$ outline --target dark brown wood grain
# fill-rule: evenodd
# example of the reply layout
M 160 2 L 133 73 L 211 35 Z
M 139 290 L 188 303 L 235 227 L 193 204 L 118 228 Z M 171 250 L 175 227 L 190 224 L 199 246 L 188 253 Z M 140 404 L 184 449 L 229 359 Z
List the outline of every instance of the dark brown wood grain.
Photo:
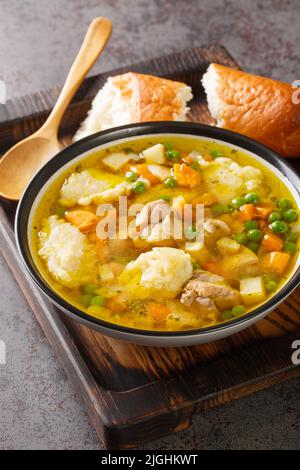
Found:
M 290 297 L 265 319 L 241 333 L 217 342 L 188 348 L 172 348 L 164 349 L 138 346 L 106 337 L 68 318 L 51 304 L 34 286 L 25 273 L 15 248 L 11 227 L 15 206 L 3 201 L 0 210 L 0 248 L 57 356 L 83 402 L 91 421 L 105 445 L 112 449 L 135 447 L 148 441 L 186 428 L 191 424 L 194 414 L 214 406 L 225 403 L 287 379 L 300 375 L 300 368 L 291 363 L 292 341 L 300 336 L 300 289 L 296 290 Z M 210 118 L 200 80 L 209 63 L 213 61 L 233 67 L 239 67 L 221 45 L 215 45 L 191 50 L 87 79 L 66 114 L 61 130 L 64 146 L 70 141 L 70 133 L 74 131 L 85 114 L 93 96 L 109 75 L 132 70 L 183 80 L 192 85 L 194 96 L 189 119 L 200 122 L 209 122 Z M 36 129 L 43 121 L 49 112 L 58 93 L 56 89 L 11 102 L 0 111 L 0 144 L 3 150 Z

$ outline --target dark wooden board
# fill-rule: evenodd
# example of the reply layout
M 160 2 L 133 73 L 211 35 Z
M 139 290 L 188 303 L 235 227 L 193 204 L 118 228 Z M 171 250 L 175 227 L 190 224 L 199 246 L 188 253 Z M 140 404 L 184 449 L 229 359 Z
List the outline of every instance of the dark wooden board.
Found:
M 82 401 L 101 440 L 108 448 L 115 449 L 135 447 L 156 438 L 185 429 L 191 424 L 194 414 L 252 393 L 284 380 L 300 375 L 300 367 L 292 364 L 292 342 L 300 336 L 300 289 L 296 290 L 285 302 L 265 319 L 244 331 L 231 337 L 214 343 L 186 348 L 172 348 L 164 349 L 137 346 L 105 337 L 69 319 L 46 299 L 28 278 L 16 251 L 11 227 L 15 206 L 3 201 L 0 210 L 0 248 L 44 332 Z M 222 46 L 215 45 L 182 52 L 87 79 L 67 112 L 61 127 L 62 142 L 68 143 L 71 134 L 85 115 L 93 96 L 109 75 L 132 70 L 183 80 L 192 85 L 194 96 L 189 119 L 200 122 L 208 122 L 210 118 L 200 80 L 209 63 L 216 62 L 237 68 L 237 64 Z M 0 145 L 3 150 L 38 128 L 50 111 L 58 92 L 58 88 L 10 102 L 0 109 Z

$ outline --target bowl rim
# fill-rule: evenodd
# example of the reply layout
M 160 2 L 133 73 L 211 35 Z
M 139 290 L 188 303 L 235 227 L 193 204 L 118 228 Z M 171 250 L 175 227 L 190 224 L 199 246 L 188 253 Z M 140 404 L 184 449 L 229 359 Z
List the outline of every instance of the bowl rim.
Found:
M 229 145 L 235 145 L 264 159 L 287 177 L 296 193 L 300 194 L 300 179 L 294 169 L 275 152 L 264 145 L 246 136 L 210 125 L 187 122 L 161 121 L 126 125 L 98 132 L 73 143 L 58 153 L 41 168 L 31 180 L 26 188 L 18 205 L 15 218 L 15 234 L 17 247 L 23 262 L 30 276 L 38 287 L 55 303 L 74 316 L 93 327 L 109 329 L 132 335 L 158 337 L 185 337 L 225 331 L 262 315 L 283 301 L 300 283 L 300 266 L 279 291 L 266 302 L 244 315 L 219 324 L 197 329 L 170 331 L 140 329 L 116 324 L 94 317 L 72 305 L 52 289 L 43 278 L 30 254 L 27 234 L 28 222 L 32 204 L 42 189 L 45 182 L 56 172 L 67 163 L 84 153 L 102 145 L 108 144 L 120 139 L 128 139 L 157 134 L 174 134 L 199 137 L 206 137 L 222 141 Z

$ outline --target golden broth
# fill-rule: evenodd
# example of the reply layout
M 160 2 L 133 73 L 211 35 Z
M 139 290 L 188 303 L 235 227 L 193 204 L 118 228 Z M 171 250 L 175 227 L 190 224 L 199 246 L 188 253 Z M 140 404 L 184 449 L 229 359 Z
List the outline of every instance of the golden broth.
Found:
M 106 304 L 103 306 L 91 305 L 85 308 L 80 302 L 83 295 L 82 285 L 71 288 L 64 286 L 50 274 L 43 259 L 39 255 L 39 233 L 43 228 L 43 221 L 60 209 L 59 198 L 59 191 L 66 178 L 72 173 L 92 168 L 94 172 L 93 176 L 101 179 L 101 173 L 110 171 L 102 163 L 102 159 L 107 155 L 113 152 L 131 151 L 137 154 L 158 143 L 167 144 L 171 143 L 173 148 L 179 151 L 182 158 L 194 150 L 203 155 L 210 155 L 218 152 L 244 167 L 249 164 L 260 170 L 263 174 L 264 183 L 261 189 L 261 195 L 264 200 L 272 201 L 276 199 L 289 199 L 292 203 L 294 208 L 298 211 L 297 205 L 293 195 L 284 183 L 264 164 L 245 152 L 231 148 L 224 144 L 196 138 L 158 135 L 149 137 L 136 139 L 90 153 L 63 171 L 49 186 L 35 208 L 31 222 L 30 233 L 32 254 L 39 271 L 50 287 L 71 304 L 91 315 L 115 323 L 136 328 L 164 330 L 188 329 L 205 327 L 212 324 L 216 324 L 229 319 L 221 312 L 229 310 L 225 308 L 214 316 L 202 314 L 199 317 L 196 306 L 186 308 L 175 298 L 168 300 L 164 298 L 158 298 L 159 304 L 169 306 L 171 315 L 169 323 L 155 320 L 143 311 L 142 304 L 145 299 L 134 291 L 132 302 L 136 301 L 134 308 L 121 310 L 116 312 L 107 307 L 107 302 L 112 297 L 108 287 L 100 282 L 96 293 L 98 297 L 105 296 Z M 171 198 L 181 195 L 189 202 L 205 191 L 205 184 L 195 188 L 185 188 L 178 186 L 174 188 L 165 188 L 163 183 L 159 183 L 144 193 L 134 196 L 134 202 L 144 203 L 158 199 L 162 194 Z M 288 268 L 276 279 L 277 287 L 273 292 L 267 294 L 264 300 L 245 307 L 245 313 L 259 306 L 282 287 L 294 269 L 298 253 L 291 258 Z M 138 249 L 129 255 L 127 261 L 136 259 L 140 253 Z M 118 177 L 112 175 L 114 183 L 118 184 Z M 153 291 L 153 298 L 157 299 L 157 294 Z M 196 264 L 203 268 L 196 258 Z M 237 289 L 237 281 L 232 284 Z M 183 322 L 175 318 L 183 318 Z M 121 182 L 125 176 L 120 177 Z M 296 247 L 299 248 L 299 240 Z M 92 207 L 93 212 L 96 207 Z

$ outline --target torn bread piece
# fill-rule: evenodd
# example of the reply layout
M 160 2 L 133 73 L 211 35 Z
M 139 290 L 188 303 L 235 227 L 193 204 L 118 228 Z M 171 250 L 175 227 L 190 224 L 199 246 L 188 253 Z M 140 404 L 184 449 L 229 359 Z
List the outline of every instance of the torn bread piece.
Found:
M 149 75 L 144 75 L 131 72 L 125 74 L 113 77 L 109 77 L 103 88 L 99 91 L 93 101 L 87 117 L 82 123 L 74 138 L 75 141 L 99 131 L 118 126 L 133 123 L 152 121 L 184 121 L 188 111 L 187 102 L 192 99 L 192 91 L 190 87 L 183 83 L 165 79 Z
M 292 98 L 296 90 L 291 85 L 267 78 L 246 73 L 242 71 L 233 69 L 217 64 L 210 64 L 207 71 L 203 76 L 202 83 L 206 92 L 209 110 L 213 118 L 218 126 L 243 134 L 259 141 L 286 157 L 293 157 L 300 156 L 300 103 L 296 103 Z

